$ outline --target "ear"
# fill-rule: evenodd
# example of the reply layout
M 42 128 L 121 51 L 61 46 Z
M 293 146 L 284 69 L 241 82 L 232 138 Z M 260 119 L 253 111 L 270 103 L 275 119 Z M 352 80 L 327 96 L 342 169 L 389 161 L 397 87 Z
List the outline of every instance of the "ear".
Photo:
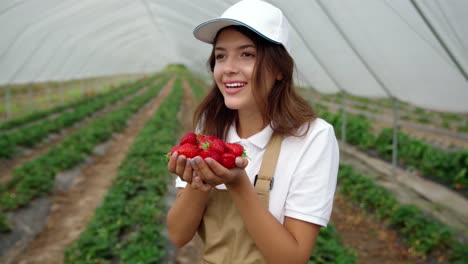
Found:
M 283 80 L 284 77 L 282 73 L 280 71 L 276 76 L 276 80 L 279 81 Z

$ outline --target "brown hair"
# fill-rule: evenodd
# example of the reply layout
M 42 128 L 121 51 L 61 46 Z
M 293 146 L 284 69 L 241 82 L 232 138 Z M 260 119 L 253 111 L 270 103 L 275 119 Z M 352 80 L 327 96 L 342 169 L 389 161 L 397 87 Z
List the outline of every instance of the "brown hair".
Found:
M 251 39 L 255 44 L 257 51 L 256 55 L 257 59 L 254 67 L 252 79 L 254 88 L 252 91 L 254 98 L 260 109 L 263 119 L 265 125 L 271 123 L 273 130 L 282 135 L 290 135 L 299 136 L 298 129 L 305 123 L 315 119 L 316 116 L 313 110 L 306 100 L 299 95 L 295 89 L 293 83 L 294 62 L 292 58 L 282 45 L 271 42 L 267 40 L 245 27 L 239 26 L 230 26 L 227 28 L 233 28 Z M 213 135 L 225 139 L 230 125 L 238 118 L 237 111 L 227 108 L 224 103 L 224 99 L 214 80 L 211 90 L 199 105 L 195 111 L 193 121 L 194 128 L 201 123 L 201 133 L 208 135 Z M 280 72 L 282 75 L 282 79 L 276 81 L 269 93 L 265 84 L 268 71 L 276 76 Z M 208 66 L 213 74 L 215 62 L 214 48 L 221 29 L 215 39 L 212 52 L 208 60 Z

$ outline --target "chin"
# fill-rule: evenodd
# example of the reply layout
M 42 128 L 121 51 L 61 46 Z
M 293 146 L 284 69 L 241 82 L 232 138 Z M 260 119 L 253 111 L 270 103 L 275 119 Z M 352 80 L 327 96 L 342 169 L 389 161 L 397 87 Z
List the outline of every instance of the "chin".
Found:
M 240 108 L 234 105 L 233 107 L 233 105 L 225 104 L 226 107 L 231 110 L 237 110 Z
M 226 107 L 229 109 L 234 110 L 238 110 L 240 107 L 240 105 L 236 103 L 232 102 L 229 102 L 225 100 L 225 102 L 224 102 Z

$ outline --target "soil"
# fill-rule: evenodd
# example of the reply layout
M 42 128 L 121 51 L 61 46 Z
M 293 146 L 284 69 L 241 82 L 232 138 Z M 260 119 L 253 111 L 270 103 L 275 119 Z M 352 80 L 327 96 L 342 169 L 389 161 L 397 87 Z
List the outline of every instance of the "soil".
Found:
M 129 148 L 142 128 L 155 112 L 171 90 L 174 80 L 171 80 L 161 91 L 158 97 L 150 102 L 131 119 L 128 126 L 121 134 L 115 135 L 104 154 L 92 157 L 93 161 L 82 169 L 80 174 L 76 178 L 68 192 L 58 193 L 54 196 L 48 217 L 46 226 L 25 249 L 21 248 L 16 248 L 10 252 L 9 256 L 4 263 L 49 263 L 63 263 L 64 251 L 72 242 L 78 238 L 81 233 L 86 227 L 89 220 L 112 184 L 112 181 L 116 176 L 120 164 L 124 159 Z
M 152 116 L 172 86 L 172 82 L 166 86 L 158 98 L 153 101 L 134 116 L 126 130 L 101 147 L 100 153 L 93 156 L 88 162 L 72 172 L 66 172 L 76 174 L 71 181 L 66 175 L 62 177 L 65 181 L 57 185 L 62 185 L 57 194 L 51 198 L 50 202 L 42 202 L 42 208 L 51 208 L 41 216 L 47 221 L 44 228 L 29 245 L 17 245 L 14 251 L 1 259 L 1 263 L 62 263 L 64 251 L 73 241 L 77 239 L 110 187 L 120 164 L 129 148 L 147 120 Z M 345 246 L 355 249 L 358 253 L 359 263 L 428 263 L 422 259 L 410 254 L 408 249 L 399 239 L 396 233 L 388 229 L 371 216 L 364 213 L 361 209 L 356 207 L 343 196 L 336 194 L 331 222 L 337 229 Z M 167 250 L 173 253 L 175 263 L 199 263 L 202 249 L 202 243 L 197 235 L 190 243 L 179 249 L 171 248 Z M 192 130 L 192 114 L 196 104 L 192 91 L 184 79 L 184 97 L 183 104 L 179 117 L 181 124 L 180 137 L 186 132 Z M 173 201 L 175 190 L 171 184 L 169 203 Z
M 371 216 L 366 214 L 347 200 L 343 195 L 336 194 L 331 218 L 331 222 L 337 229 L 344 245 L 350 247 L 358 252 L 358 263 L 363 264 L 373 264 L 377 263 L 384 264 L 407 263 L 424 263 L 424 260 L 408 253 L 408 248 L 400 241 L 396 232 L 385 227 Z
M 201 263 L 201 259 L 203 243 L 197 234 L 195 236 L 188 244 L 181 248 L 175 250 L 175 263 L 182 264 Z M 181 123 L 181 131 L 180 137 L 187 132 L 192 130 L 192 118 L 194 110 L 195 110 L 196 104 L 192 90 L 185 79 L 183 83 L 184 93 L 183 104 L 179 118 Z M 173 184 L 170 188 L 175 189 Z M 171 191 L 175 194 L 177 192 L 174 190 Z
M 134 97 L 147 91 L 147 88 L 142 88 L 139 92 L 129 96 L 119 101 L 96 112 L 94 114 L 75 124 L 70 127 L 64 128 L 60 133 L 52 134 L 43 142 L 35 148 L 29 149 L 22 149 L 20 154 L 16 156 L 11 159 L 0 159 L 0 183 L 4 183 L 10 180 L 12 176 L 14 168 L 18 167 L 25 163 L 38 157 L 46 152 L 53 146 L 57 145 L 67 136 L 75 132 L 80 129 L 87 124 L 92 120 L 113 111 L 121 106 L 130 100 Z

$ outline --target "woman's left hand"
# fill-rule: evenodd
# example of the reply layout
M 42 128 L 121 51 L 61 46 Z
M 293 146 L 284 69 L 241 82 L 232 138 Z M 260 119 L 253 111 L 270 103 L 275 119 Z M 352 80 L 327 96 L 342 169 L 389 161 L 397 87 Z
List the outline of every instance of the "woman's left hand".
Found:
M 202 159 L 202 158 L 198 156 L 191 159 L 190 163 L 195 173 L 200 176 L 204 183 L 214 186 L 221 184 L 232 184 L 246 173 L 245 168 L 248 163 L 247 158 L 237 157 L 235 161 L 235 167 L 231 169 L 227 169 L 215 160 L 211 158 Z

